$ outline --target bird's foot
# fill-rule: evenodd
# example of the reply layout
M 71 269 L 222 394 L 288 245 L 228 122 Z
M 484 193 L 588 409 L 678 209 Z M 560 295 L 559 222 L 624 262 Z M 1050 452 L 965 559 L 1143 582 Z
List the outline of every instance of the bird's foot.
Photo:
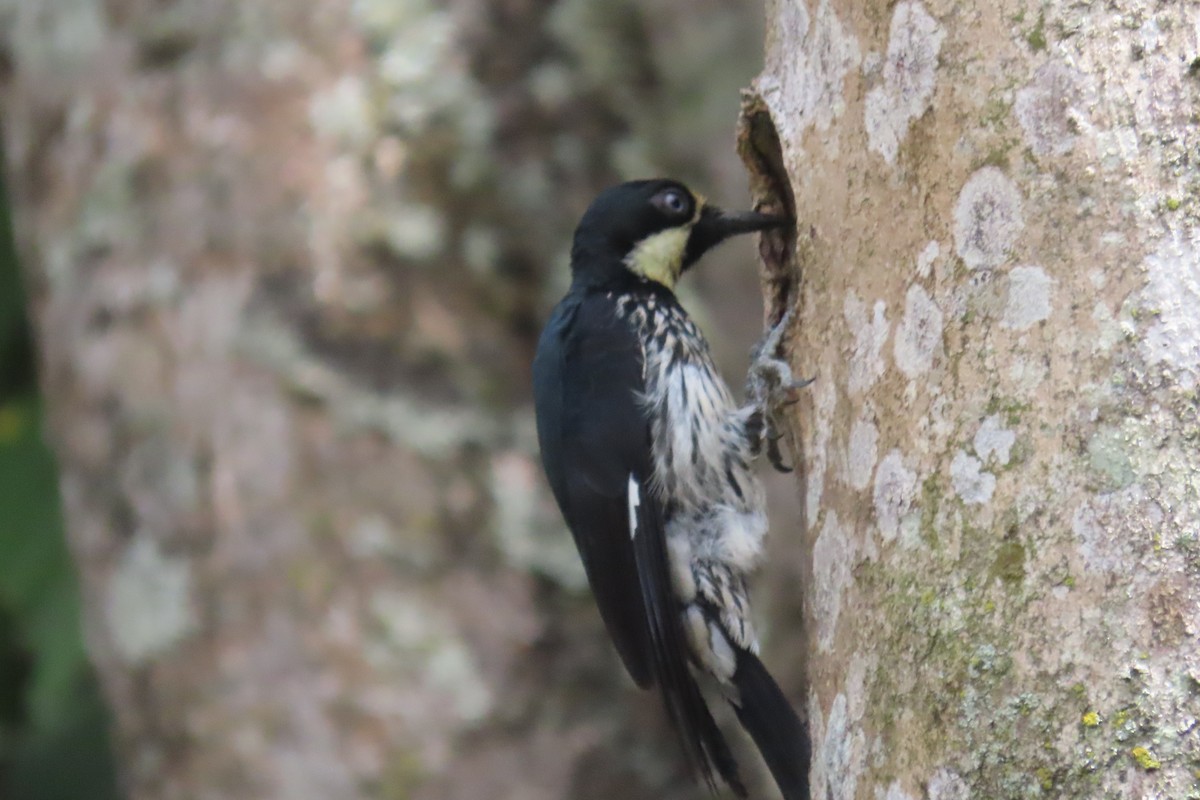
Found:
M 747 389 L 753 409 L 747 421 L 747 430 L 751 437 L 756 455 L 766 443 L 768 461 L 781 473 L 793 470 L 783 462 L 779 441 L 783 438 L 782 411 L 799 400 L 798 390 L 808 386 L 814 379 L 795 380 L 789 363 L 778 355 L 783 336 L 794 316 L 794 310 L 789 308 L 778 323 L 771 328 L 755 348 L 747 379 Z

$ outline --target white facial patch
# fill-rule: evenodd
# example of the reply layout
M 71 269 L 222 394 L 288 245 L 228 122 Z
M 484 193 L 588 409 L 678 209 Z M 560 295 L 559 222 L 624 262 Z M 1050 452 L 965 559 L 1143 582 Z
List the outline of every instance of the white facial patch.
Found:
M 669 288 L 673 288 L 681 272 L 683 261 L 692 227 L 690 223 L 686 225 L 666 229 L 650 236 L 638 243 L 625 259 L 626 266 L 634 273 L 655 281 Z

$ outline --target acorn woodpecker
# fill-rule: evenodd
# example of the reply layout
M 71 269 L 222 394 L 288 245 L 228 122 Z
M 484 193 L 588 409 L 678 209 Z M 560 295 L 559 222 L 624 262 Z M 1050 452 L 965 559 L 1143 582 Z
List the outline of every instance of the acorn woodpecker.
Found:
M 742 798 L 747 795 L 731 752 L 699 689 L 696 672 L 710 674 L 756 745 L 786 800 L 807 800 L 811 747 L 806 728 L 757 656 L 758 644 L 749 612 L 746 578 L 759 559 L 768 525 L 763 487 L 750 466 L 775 437 L 774 413 L 797 383 L 775 351 L 787 317 L 761 343 L 750 377 L 751 401 L 739 407 L 714 366 L 707 341 L 672 293 L 677 279 L 709 249 L 731 236 L 788 225 L 787 219 L 755 212 L 725 213 L 674 180 L 646 180 L 622 184 L 602 192 L 588 208 L 575 232 L 571 256 L 572 284 L 541 335 L 533 367 L 538 436 L 547 479 L 577 546 L 602 617 L 629 674 L 641 688 L 657 687 L 690 763 L 714 791 L 716 773 Z

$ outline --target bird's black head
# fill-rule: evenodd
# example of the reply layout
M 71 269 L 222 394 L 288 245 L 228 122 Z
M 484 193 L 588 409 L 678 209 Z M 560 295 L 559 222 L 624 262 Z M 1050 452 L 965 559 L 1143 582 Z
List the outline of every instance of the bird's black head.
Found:
M 680 274 L 694 264 L 705 252 L 731 236 L 783 226 L 789 222 L 786 218 L 753 212 L 729 213 L 711 205 L 676 180 L 657 179 L 628 182 L 602 191 L 586 211 L 575 232 L 572 254 L 572 271 L 577 282 L 602 284 L 629 272 L 673 289 Z

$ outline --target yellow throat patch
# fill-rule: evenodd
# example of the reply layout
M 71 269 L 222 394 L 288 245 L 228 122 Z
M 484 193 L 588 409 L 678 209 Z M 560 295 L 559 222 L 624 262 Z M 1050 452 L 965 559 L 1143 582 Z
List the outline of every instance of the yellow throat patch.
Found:
M 695 213 L 687 223 L 660 231 L 639 242 L 625 259 L 626 266 L 636 274 L 659 283 L 672 290 L 682 270 L 683 261 L 692 228 L 699 219 L 705 202 L 703 196 L 695 195 Z
M 627 257 L 625 263 L 632 272 L 673 289 L 682 269 L 682 264 L 691 230 L 691 223 L 661 231 L 639 242 Z

